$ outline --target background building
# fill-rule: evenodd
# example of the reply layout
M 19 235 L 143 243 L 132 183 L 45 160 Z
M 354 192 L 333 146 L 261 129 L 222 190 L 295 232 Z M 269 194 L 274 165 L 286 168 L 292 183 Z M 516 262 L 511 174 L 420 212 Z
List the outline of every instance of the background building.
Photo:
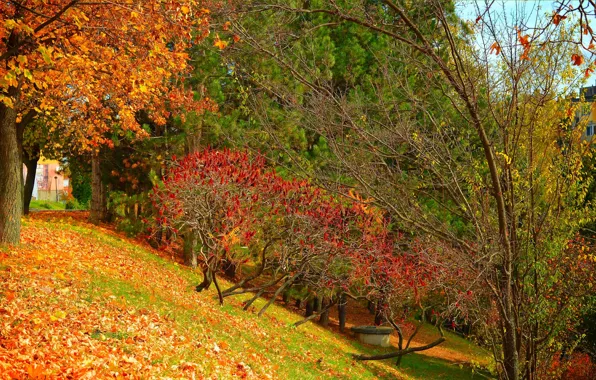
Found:
M 32 200 L 59 201 L 65 200 L 70 191 L 69 179 L 62 173 L 59 161 L 53 160 L 46 160 L 41 158 L 38 163 L 36 173 L 36 178 L 34 186 Z M 27 171 L 26 167 L 24 165 L 23 174 L 26 175 Z

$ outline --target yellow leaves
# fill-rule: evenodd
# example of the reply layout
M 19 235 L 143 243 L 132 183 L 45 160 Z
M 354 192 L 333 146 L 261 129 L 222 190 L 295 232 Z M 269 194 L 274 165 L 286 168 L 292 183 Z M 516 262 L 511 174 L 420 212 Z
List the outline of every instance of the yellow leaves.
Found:
M 230 245 L 234 245 L 240 242 L 240 229 L 241 228 L 237 227 L 233 229 L 232 229 L 228 234 L 224 235 L 222 240 L 228 244 Z
M 501 51 L 501 49 L 500 45 L 496 42 L 495 42 L 491 45 L 490 50 L 491 55 L 494 51 L 495 55 L 499 55 Z
M 584 59 L 583 55 L 579 54 L 573 54 L 571 58 L 572 62 L 573 65 L 578 66 L 584 63 Z
M 14 108 L 14 104 L 12 98 L 2 94 L 0 94 L 0 102 L 7 106 L 7 107 L 12 109 Z
M 10 30 L 16 28 L 17 24 L 17 23 L 15 20 L 11 19 L 7 19 L 6 21 L 5 19 L 4 25 L 5 29 Z
M 23 74 L 28 80 L 32 81 L 34 80 L 33 77 L 32 73 L 27 69 L 25 69 L 23 70 Z
M 61 310 L 59 310 L 49 317 L 51 321 L 56 321 L 61 320 L 65 318 L 67 314 L 63 311 Z
M 228 42 L 220 39 L 219 35 L 216 35 L 215 39 L 214 44 L 213 46 L 217 47 L 221 50 L 225 49 L 228 45 Z
M 181 9 L 182 13 L 186 15 L 190 13 L 190 8 L 187 6 L 182 6 Z
M 496 152 L 496 155 L 502 157 L 504 161 L 507 166 L 511 165 L 512 161 L 512 158 L 508 156 L 508 155 L 503 152 Z

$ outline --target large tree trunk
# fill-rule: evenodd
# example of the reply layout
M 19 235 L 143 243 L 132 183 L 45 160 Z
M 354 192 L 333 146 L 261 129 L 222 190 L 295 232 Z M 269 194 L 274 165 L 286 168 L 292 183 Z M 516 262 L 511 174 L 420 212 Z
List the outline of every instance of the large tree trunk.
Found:
M 102 181 L 101 164 L 101 160 L 98 153 L 93 153 L 92 158 L 92 193 L 91 204 L 90 221 L 96 224 L 107 221 L 108 217 L 107 207 L 106 190 Z
M 517 321 L 514 312 L 512 288 L 509 273 L 506 269 L 501 269 L 503 276 L 502 284 L 503 294 L 503 306 L 504 310 L 501 311 L 501 317 L 503 321 L 504 331 L 502 339 L 503 351 L 503 361 L 506 378 L 508 380 L 517 380 L 520 378 L 519 369 L 519 349 L 517 333 Z M 510 266 L 505 265 L 504 268 L 510 268 Z
M 0 243 L 18 244 L 20 237 L 20 220 L 22 213 L 22 206 L 23 202 L 22 193 L 22 173 L 21 152 L 18 144 L 16 123 L 17 113 L 14 109 L 9 108 L 0 102 Z
M 197 243 L 197 235 L 192 231 L 187 231 L 184 235 L 184 244 L 183 248 L 184 252 L 184 259 L 185 265 L 192 267 L 194 269 L 198 266 L 197 257 L 196 247 Z
M 30 203 L 32 199 L 32 195 L 35 183 L 36 174 L 37 166 L 39 159 L 39 147 L 37 146 L 32 149 L 32 152 L 23 152 L 23 162 L 27 169 L 27 173 L 24 186 L 24 193 L 23 214 L 25 215 L 29 214 Z

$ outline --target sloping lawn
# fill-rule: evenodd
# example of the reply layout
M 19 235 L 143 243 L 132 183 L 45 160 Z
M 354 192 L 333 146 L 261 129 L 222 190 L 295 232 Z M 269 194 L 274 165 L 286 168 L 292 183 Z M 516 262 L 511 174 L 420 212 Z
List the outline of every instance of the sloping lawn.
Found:
M 306 324 L 297 329 L 289 326 L 302 317 L 274 304 L 263 317 L 258 318 L 253 311 L 241 311 L 241 299 L 231 299 L 222 307 L 217 302 L 214 291 L 196 293 L 193 288 L 200 280 L 200 274 L 163 257 L 161 253 L 106 229 L 83 223 L 81 213 L 56 215 L 39 213 L 24 221 L 21 246 L 0 248 L 0 378 L 111 378 L 132 375 L 136 378 L 253 378 L 318 379 L 331 378 L 476 379 L 485 378 L 466 367 L 433 357 L 415 354 L 404 358 L 402 368 L 397 370 L 392 361 L 359 362 L 351 359 L 351 353 L 379 352 L 313 324 Z M 253 306 L 257 310 L 263 301 Z

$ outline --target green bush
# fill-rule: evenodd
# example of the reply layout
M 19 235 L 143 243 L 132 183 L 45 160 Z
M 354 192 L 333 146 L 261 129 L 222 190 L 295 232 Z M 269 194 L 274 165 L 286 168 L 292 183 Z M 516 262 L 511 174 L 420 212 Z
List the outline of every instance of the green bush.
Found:
M 76 198 L 74 199 L 68 200 L 65 205 L 65 209 L 68 210 L 85 210 L 87 207 L 79 202 Z

